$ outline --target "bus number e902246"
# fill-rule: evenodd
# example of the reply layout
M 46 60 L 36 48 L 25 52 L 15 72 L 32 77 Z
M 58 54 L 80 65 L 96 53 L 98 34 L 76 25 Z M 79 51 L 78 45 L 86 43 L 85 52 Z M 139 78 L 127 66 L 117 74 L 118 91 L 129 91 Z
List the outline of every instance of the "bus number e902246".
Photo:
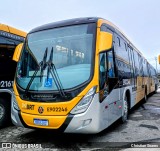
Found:
M 0 81 L 0 88 L 9 88 L 13 86 L 13 81 Z

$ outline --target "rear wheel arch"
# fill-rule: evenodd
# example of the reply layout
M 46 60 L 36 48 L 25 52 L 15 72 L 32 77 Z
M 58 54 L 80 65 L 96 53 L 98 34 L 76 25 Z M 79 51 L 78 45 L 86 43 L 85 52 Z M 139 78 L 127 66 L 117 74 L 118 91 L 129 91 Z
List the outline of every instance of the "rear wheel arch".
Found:
M 11 123 L 11 96 L 12 98 L 11 93 L 5 92 L 1 92 L 0 95 L 0 127 L 3 127 Z
M 129 106 L 129 110 L 131 107 L 131 94 L 129 88 L 127 91 L 126 89 L 125 96 L 127 97 L 127 101 Z
M 130 107 L 130 97 L 131 99 L 130 95 L 130 91 L 128 90 L 126 90 L 123 97 L 123 105 L 121 106 L 123 106 L 122 110 L 122 114 L 121 121 L 123 123 L 127 121 Z

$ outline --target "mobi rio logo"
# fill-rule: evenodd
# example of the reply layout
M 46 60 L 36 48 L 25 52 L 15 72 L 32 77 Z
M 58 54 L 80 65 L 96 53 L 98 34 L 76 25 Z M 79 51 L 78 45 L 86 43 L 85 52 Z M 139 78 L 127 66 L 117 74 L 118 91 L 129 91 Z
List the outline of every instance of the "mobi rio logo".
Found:
M 44 111 L 44 109 L 41 105 L 38 109 L 38 111 L 41 115 Z

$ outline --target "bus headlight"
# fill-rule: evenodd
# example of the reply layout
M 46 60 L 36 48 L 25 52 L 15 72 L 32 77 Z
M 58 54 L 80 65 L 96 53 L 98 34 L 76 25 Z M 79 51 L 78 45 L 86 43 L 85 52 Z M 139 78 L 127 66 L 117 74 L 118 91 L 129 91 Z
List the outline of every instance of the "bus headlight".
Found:
M 96 86 L 95 86 L 91 88 L 88 92 L 81 100 L 71 111 L 70 113 L 73 114 L 77 114 L 85 112 L 89 106 L 96 92 Z
M 18 106 L 18 104 L 15 97 L 15 96 L 14 92 L 12 96 L 13 106 L 14 108 L 19 111 L 20 110 Z

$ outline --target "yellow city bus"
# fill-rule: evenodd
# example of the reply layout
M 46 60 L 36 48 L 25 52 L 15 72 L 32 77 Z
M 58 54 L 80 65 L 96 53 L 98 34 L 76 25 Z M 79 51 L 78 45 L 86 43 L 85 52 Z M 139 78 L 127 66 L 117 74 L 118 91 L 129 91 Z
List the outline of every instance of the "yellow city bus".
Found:
M 11 116 L 11 104 L 12 88 L 15 72 L 17 63 L 14 61 L 12 59 L 15 48 L 18 44 L 23 42 L 26 35 L 26 33 L 24 32 L 9 26 L 8 25 L 0 24 L 0 72 L 1 70 L 0 75 L 0 127 L 2 127 L 8 124 L 11 119 L 10 114 Z
M 118 28 L 108 21 L 101 18 L 79 18 L 47 24 L 36 28 L 30 31 L 27 36 L 22 50 L 18 64 L 13 88 L 14 90 L 14 94 L 12 100 L 12 121 L 15 125 L 23 127 L 34 128 L 54 129 L 62 131 L 66 133 L 97 133 L 103 130 L 120 118 L 124 123 L 128 118 L 128 111 L 142 99 L 146 100 L 148 95 L 156 90 L 157 86 L 156 79 L 156 71 L 147 61 L 143 56 Z

